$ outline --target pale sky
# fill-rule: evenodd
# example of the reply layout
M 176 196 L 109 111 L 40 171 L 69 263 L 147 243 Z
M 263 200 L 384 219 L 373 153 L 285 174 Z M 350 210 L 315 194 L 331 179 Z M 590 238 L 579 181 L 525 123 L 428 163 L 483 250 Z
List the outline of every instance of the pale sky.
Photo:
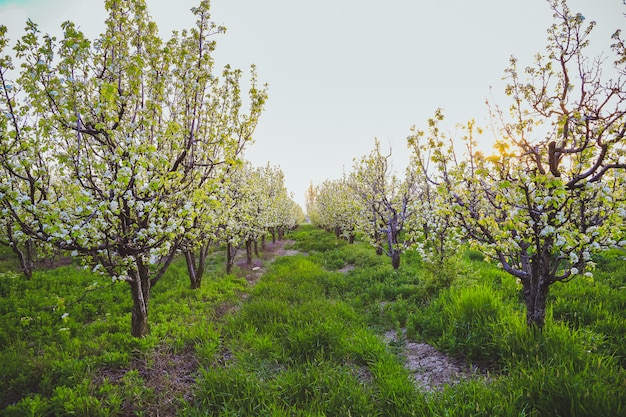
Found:
M 546 30 L 553 21 L 547 0 L 212 0 L 212 16 L 215 23 L 227 26 L 227 33 L 217 37 L 216 63 L 218 69 L 227 63 L 245 70 L 256 63 L 259 81 L 269 84 L 269 99 L 255 134 L 255 143 L 246 150 L 245 156 L 255 165 L 279 165 L 285 175 L 286 184 L 297 202 L 304 207 L 304 194 L 310 182 L 316 185 L 327 179 L 335 179 L 352 169 L 353 159 L 369 154 L 377 137 L 384 147 L 392 147 L 395 166 L 400 170 L 409 159 L 405 141 L 413 124 L 425 129 L 427 120 L 439 106 L 446 116 L 445 128 L 454 131 L 454 125 L 474 118 L 483 127 L 488 123 L 486 99 L 507 107 L 502 78 L 510 56 L 517 56 L 521 68 L 531 64 L 535 54 L 544 50 L 546 43 Z M 30 18 L 38 24 L 43 32 L 60 33 L 60 23 L 71 19 L 92 39 L 102 32 L 105 16 L 103 0 L 0 0 L 0 23 L 9 27 L 9 37 L 14 40 L 22 35 L 25 21 Z M 618 28 L 626 29 L 625 7 L 622 0 L 569 0 L 569 8 L 598 23 L 591 44 L 600 51 L 609 51 L 610 36 Z M 146 0 L 163 38 L 169 37 L 171 30 L 190 27 L 195 23 L 190 10 L 200 0 Z

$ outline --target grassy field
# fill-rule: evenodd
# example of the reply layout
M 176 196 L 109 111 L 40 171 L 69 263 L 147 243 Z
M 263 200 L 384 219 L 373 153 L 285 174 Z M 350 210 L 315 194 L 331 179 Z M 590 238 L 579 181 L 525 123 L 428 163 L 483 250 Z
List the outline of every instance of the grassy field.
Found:
M 245 278 L 248 271 L 241 267 L 231 275 L 224 274 L 224 254 L 218 251 L 211 255 L 202 289 L 190 290 L 183 259 L 176 262 L 153 290 L 150 307 L 151 335 L 141 340 L 130 337 L 130 297 L 126 285 L 89 273 L 75 264 L 36 272 L 31 282 L 13 272 L 10 254 L 0 252 L 0 416 L 474 416 L 626 416 L 626 263 L 623 252 L 609 252 L 599 259 L 594 282 L 579 280 L 553 287 L 546 329 L 540 334 L 526 328 L 517 282 L 471 250 L 437 269 L 422 264 L 414 252 L 404 255 L 401 268 L 394 272 L 387 258 L 376 256 L 372 247 L 362 243 L 350 245 L 310 226 L 303 226 L 288 237 L 300 253 L 265 262 L 263 277 L 252 286 Z M 428 342 L 444 353 L 480 368 L 480 378 L 471 378 L 437 391 L 418 388 L 404 364 L 403 341 L 389 343 L 381 336 L 392 329 L 413 341 Z

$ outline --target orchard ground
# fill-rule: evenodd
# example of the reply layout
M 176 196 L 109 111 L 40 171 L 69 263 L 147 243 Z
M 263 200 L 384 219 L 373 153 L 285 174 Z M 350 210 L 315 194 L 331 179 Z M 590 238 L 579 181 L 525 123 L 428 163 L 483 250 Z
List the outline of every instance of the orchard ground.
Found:
M 470 250 L 443 271 L 430 270 L 414 253 L 405 253 L 401 267 L 396 272 L 386 257 L 376 255 L 372 247 L 359 241 L 351 245 L 307 224 L 274 245 L 269 242 L 250 266 L 239 256 L 233 274 L 224 274 L 225 253 L 217 248 L 209 255 L 203 287 L 190 291 L 184 260 L 176 260 L 153 294 L 150 335 L 140 339 L 129 336 L 130 319 L 127 289 L 73 265 L 36 271 L 31 281 L 4 269 L 0 276 L 2 332 L 0 362 L 3 373 L 0 415 L 166 416 L 233 415 L 346 415 L 575 416 L 624 415 L 626 308 L 626 269 L 623 252 L 610 252 L 599 258 L 595 282 L 579 280 L 555 287 L 551 297 L 549 318 L 543 333 L 527 330 L 519 290 L 515 280 Z M 3 254 L 3 267 L 12 260 Z

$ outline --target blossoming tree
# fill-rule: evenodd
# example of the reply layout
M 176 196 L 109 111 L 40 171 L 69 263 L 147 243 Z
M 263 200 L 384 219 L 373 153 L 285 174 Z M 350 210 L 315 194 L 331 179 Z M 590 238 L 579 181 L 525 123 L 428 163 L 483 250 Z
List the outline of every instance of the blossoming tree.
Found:
M 279 168 L 268 165 L 260 168 L 254 168 L 247 162 L 243 168 L 237 171 L 229 180 L 223 202 L 217 213 L 220 225 L 218 239 L 226 245 L 227 259 L 226 272 L 231 274 L 237 252 L 241 246 L 245 244 L 247 264 L 252 264 L 253 247 L 258 256 L 258 239 L 264 239 L 268 233 L 281 239 L 285 230 L 295 227 L 303 220 L 302 210 L 291 198 L 284 183 L 284 174 Z
M 541 329 L 544 325 L 549 287 L 556 282 L 564 282 L 580 275 L 592 276 L 593 254 L 608 247 L 624 244 L 624 195 L 626 159 L 624 135 L 626 131 L 626 87 L 623 43 L 616 32 L 613 50 L 618 53 L 614 68 L 604 67 L 601 59 L 590 60 L 585 54 L 594 22 L 586 24 L 583 15 L 572 14 L 564 1 L 550 0 L 556 22 L 548 31 L 548 46 L 545 54 L 537 55 L 535 64 L 519 73 L 516 59 L 512 58 L 507 72 L 509 83 L 506 91 L 512 100 L 509 119 L 496 107 L 493 111 L 498 138 L 495 155 L 487 156 L 476 150 L 478 131 L 471 122 L 465 128 L 466 157 L 462 159 L 458 153 L 449 153 L 454 157 L 433 159 L 438 168 L 437 182 L 443 185 L 440 189 L 467 236 L 508 272 L 520 280 L 527 312 L 527 325 Z M 413 144 L 424 151 L 433 144 L 441 149 L 440 155 L 448 151 L 431 129 L 430 140 L 415 145 L 416 137 L 412 137 Z M 614 78 L 605 77 L 612 71 Z M 437 124 L 439 117 L 430 121 Z
M 215 193 L 228 166 L 236 166 L 239 153 L 248 141 L 266 98 L 265 90 L 257 88 L 253 70 L 250 91 L 250 114 L 242 114 L 239 82 L 242 72 L 226 67 L 221 78 L 214 74 L 211 54 L 215 46 L 210 37 L 223 30 L 210 22 L 209 1 L 202 1 L 193 11 L 197 19 L 195 28 L 174 34 L 167 43 L 161 39 L 143 0 L 108 0 L 105 4 L 108 14 L 105 33 L 91 42 L 70 22 L 63 23 L 63 39 L 41 35 L 36 25 L 29 21 L 25 34 L 14 48 L 23 68 L 15 83 L 9 80 L 12 64 L 10 58 L 3 58 L 0 70 L 2 77 L 2 151 L 0 163 L 2 167 L 1 201 L 4 211 L 12 217 L 13 227 L 31 238 L 47 242 L 83 258 L 96 269 L 130 285 L 133 300 L 131 333 L 141 337 L 148 332 L 148 307 L 151 287 L 160 280 L 183 240 L 196 224 L 195 220 L 208 197 Z M 34 169 L 37 155 L 43 160 L 46 174 Z M 4 54 L 7 44 L 3 29 L 0 41 Z
M 347 177 L 337 180 L 328 180 L 324 182 L 318 187 L 314 202 L 310 207 L 310 211 L 311 221 L 316 225 L 325 228 L 326 230 L 334 232 L 337 238 L 343 238 L 353 243 L 356 236 L 357 225 L 357 221 L 361 213 L 361 209 L 358 204 L 353 188 L 349 185 Z
M 406 246 L 401 238 L 405 223 L 411 213 L 412 202 L 416 195 L 415 169 L 408 167 L 406 171 L 406 177 L 403 181 L 394 174 L 390 160 L 391 154 L 385 156 L 380 149 L 380 143 L 376 140 L 374 149 L 368 155 L 356 160 L 350 178 L 350 183 L 353 188 L 358 204 L 361 208 L 361 214 L 359 218 L 359 228 L 376 248 L 391 257 L 393 269 L 398 269 L 400 265 L 400 256 Z
M 443 111 L 438 109 L 434 117 L 429 120 L 429 130 L 425 132 L 413 127 L 412 132 L 408 139 L 409 148 L 412 153 L 411 163 L 416 171 L 415 176 L 416 187 L 419 198 L 413 198 L 411 210 L 413 214 L 408 220 L 407 225 L 408 235 L 412 248 L 418 251 L 423 259 L 436 270 L 441 272 L 446 271 L 445 264 L 459 254 L 459 249 L 462 244 L 462 230 L 452 211 L 452 206 L 447 203 L 445 194 L 440 188 L 445 186 L 445 182 L 433 180 L 432 174 L 438 168 L 445 173 L 448 164 L 453 164 L 455 160 L 453 147 L 447 145 L 451 144 L 450 139 L 439 129 L 438 124 L 443 118 Z

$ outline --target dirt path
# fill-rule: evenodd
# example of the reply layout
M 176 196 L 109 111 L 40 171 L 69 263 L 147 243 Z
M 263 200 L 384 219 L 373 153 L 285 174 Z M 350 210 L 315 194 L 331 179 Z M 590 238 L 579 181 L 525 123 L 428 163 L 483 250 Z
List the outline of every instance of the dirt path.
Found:
M 384 339 L 389 343 L 399 343 L 404 346 L 402 353 L 404 357 L 405 366 L 411 373 L 417 385 L 422 389 L 429 392 L 439 391 L 448 385 L 454 385 L 466 379 L 480 377 L 486 377 L 478 367 L 470 367 L 461 360 L 453 358 L 437 350 L 431 344 L 411 342 L 406 339 L 406 331 L 404 328 L 400 340 L 398 340 L 398 336 L 396 331 L 389 331 L 384 335 Z
M 485 377 L 479 368 L 469 366 L 461 360 L 453 358 L 437 350 L 431 344 L 411 342 L 406 339 L 406 330 L 404 328 L 399 340 L 396 331 L 389 331 L 383 336 L 387 343 L 400 343 L 403 347 L 403 354 L 406 368 L 410 371 L 417 385 L 422 389 L 429 392 L 439 391 L 448 385 L 454 385 L 469 378 Z M 302 253 L 296 250 L 288 250 L 284 247 L 294 243 L 294 241 L 285 240 L 267 244 L 262 253 L 262 259 L 254 258 L 251 264 L 246 264 L 245 251 L 238 253 L 236 264 L 249 283 L 253 284 L 259 279 L 273 260 L 281 256 L 291 256 Z M 339 271 L 345 273 L 349 272 L 354 266 L 348 265 Z
M 235 264 L 249 283 L 253 284 L 261 277 L 268 267 L 277 257 L 286 256 L 291 256 L 303 253 L 296 250 L 286 249 L 284 248 L 296 242 L 292 240 L 284 240 L 280 241 L 276 241 L 275 243 L 269 242 L 265 244 L 265 248 L 259 248 L 261 259 L 253 256 L 251 264 L 247 263 L 245 250 L 239 250 L 235 258 Z
M 121 407 L 121 415 L 125 417 L 135 416 L 138 411 L 150 416 L 171 417 L 178 415 L 178 408 L 180 404 L 180 399 L 191 400 L 199 366 L 195 351 L 193 347 L 186 348 L 181 351 L 175 351 L 165 345 L 159 345 L 155 349 L 139 354 L 137 358 L 133 360 L 127 369 L 101 369 L 98 381 L 100 385 L 104 380 L 116 384 L 122 384 L 125 374 L 134 369 L 145 382 L 145 385 L 156 393 L 152 403 L 147 406 L 143 403 L 144 410 L 137 409 L 137 405 L 126 401 Z M 245 250 L 239 250 L 235 259 L 239 274 L 244 277 L 252 286 L 257 281 L 275 259 L 280 256 L 289 256 L 301 253 L 294 250 L 288 250 L 284 247 L 294 242 L 289 240 L 285 240 L 274 243 L 266 243 L 265 248 L 260 251 L 260 258 L 253 257 L 251 264 L 247 265 Z M 216 317 L 221 317 L 235 311 L 236 307 L 233 303 L 228 302 L 216 307 Z M 244 293 L 241 297 L 246 298 L 248 293 Z
M 158 393 L 150 410 L 144 410 L 150 415 L 158 415 L 162 417 L 172 417 L 176 415 L 178 403 L 175 398 L 191 399 L 195 375 L 199 366 L 193 349 L 186 349 L 182 352 L 174 352 L 165 347 L 158 347 L 155 351 L 147 353 L 133 363 L 131 368 L 136 370 L 144 379 L 147 386 L 154 389 Z M 447 385 L 453 385 L 463 380 L 479 375 L 478 369 L 469 369 L 462 361 L 453 359 L 438 351 L 430 344 L 409 342 L 406 338 L 404 330 L 400 336 L 394 331 L 389 331 L 384 336 L 385 342 L 402 345 L 406 368 L 410 371 L 418 387 L 428 392 L 440 391 Z M 303 253 L 296 250 L 286 249 L 294 241 L 284 240 L 273 243 L 268 242 L 260 252 L 260 257 L 253 257 L 251 264 L 247 263 L 245 250 L 239 250 L 235 259 L 238 274 L 243 277 L 253 286 L 277 257 L 290 256 Z M 115 370 L 102 374 L 111 381 L 119 383 L 127 370 Z M 122 414 L 130 416 L 137 412 L 132 404 L 124 404 Z M 220 311 L 219 317 L 231 313 L 235 310 L 235 305 L 227 304 Z M 346 273 L 354 267 L 348 266 L 341 271 Z M 242 295 L 243 299 L 247 299 L 247 293 Z
M 480 377 L 485 377 L 478 368 L 471 368 L 461 360 L 453 358 L 435 349 L 432 345 L 425 343 L 419 343 L 408 341 L 406 337 L 406 328 L 399 337 L 396 331 L 389 331 L 384 334 L 384 340 L 388 343 L 400 344 L 403 348 L 402 352 L 405 366 L 410 372 L 417 386 L 426 392 L 433 392 L 443 390 L 445 386 L 451 386 L 469 378 Z M 261 259 L 253 258 L 251 263 L 247 265 L 245 251 L 240 251 L 237 255 L 235 263 L 248 282 L 253 284 L 261 277 L 273 260 L 282 256 L 291 256 L 302 253 L 296 250 L 289 250 L 284 248 L 295 241 L 284 240 L 266 244 L 263 250 Z M 345 274 L 355 268 L 351 264 L 339 270 Z

